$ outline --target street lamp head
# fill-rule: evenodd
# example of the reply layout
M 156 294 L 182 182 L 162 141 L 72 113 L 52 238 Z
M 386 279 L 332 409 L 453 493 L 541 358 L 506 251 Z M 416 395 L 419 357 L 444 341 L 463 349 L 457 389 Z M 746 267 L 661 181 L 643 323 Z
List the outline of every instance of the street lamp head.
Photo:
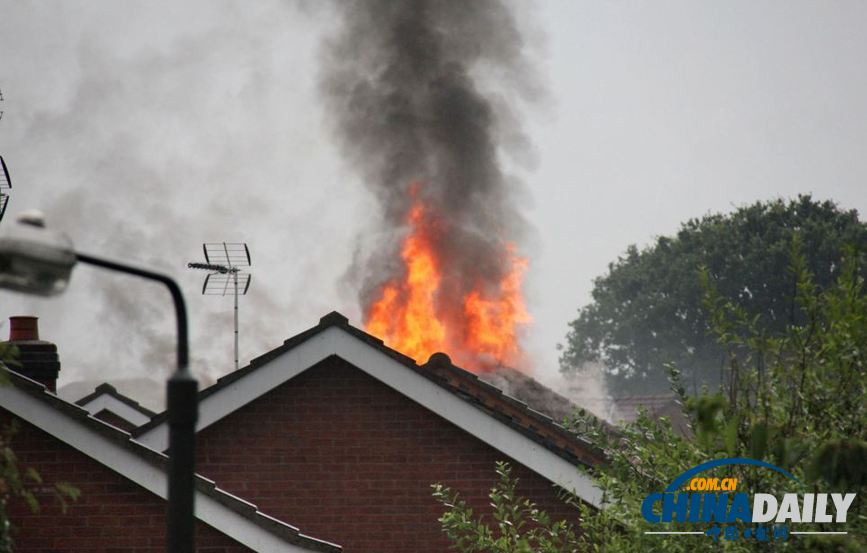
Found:
M 7 226 L 0 234 L 0 287 L 29 294 L 48 296 L 61 293 L 66 287 L 69 281 L 72 269 L 77 260 L 71 241 L 65 235 L 51 231 L 45 227 L 43 215 L 37 211 L 28 211 L 19 216 L 16 224 Z

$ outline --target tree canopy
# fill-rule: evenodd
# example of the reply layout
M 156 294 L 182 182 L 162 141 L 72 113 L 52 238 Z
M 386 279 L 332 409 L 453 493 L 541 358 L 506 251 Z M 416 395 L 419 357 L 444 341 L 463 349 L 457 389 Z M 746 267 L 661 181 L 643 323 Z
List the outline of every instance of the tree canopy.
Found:
M 863 273 L 867 256 L 845 247 L 833 282 L 821 291 L 807 267 L 807 253 L 795 234 L 786 273 L 794 280 L 794 302 L 802 321 L 785 327 L 778 335 L 772 336 L 760 317 L 751 316 L 735 299 L 723 296 L 706 268 L 696 277 L 710 330 L 724 357 L 723 383 L 718 393 L 687 397 L 679 385 L 680 373 L 672 366 L 669 375 L 693 429 L 687 437 L 673 430 L 669 419 L 655 419 L 643 412 L 635 422 L 612 429 L 586 413 L 578 412 L 566 425 L 605 450 L 607 462 L 587 471 L 603 494 L 604 509 L 597 509 L 573 499 L 581 510 L 580 521 L 553 521 L 529 500 L 516 496 L 509 471 L 498 465 L 499 481 L 491 491 L 492 516 L 474 514 L 452 489 L 435 486 L 435 498 L 446 508 L 439 520 L 454 549 L 463 553 L 484 552 L 619 553 L 669 553 L 778 551 L 854 553 L 867 550 L 867 504 L 862 499 L 867 489 L 867 340 L 867 298 Z M 794 481 L 766 469 L 742 464 L 707 470 L 708 477 L 737 477 L 737 489 L 752 495 L 759 492 L 779 497 L 784 493 L 856 493 L 845 524 L 805 520 L 781 532 L 775 523 L 727 522 L 647 522 L 641 510 L 647 494 L 659 492 L 685 471 L 711 459 L 746 457 L 775 464 L 794 476 Z M 706 535 L 692 536 L 647 533 L 662 531 L 699 531 Z M 847 535 L 810 534 L 843 530 Z
M 685 388 L 695 394 L 703 384 L 720 385 L 726 356 L 709 332 L 710 326 L 702 304 L 703 291 L 697 275 L 700 267 L 705 267 L 717 290 L 750 316 L 760 316 L 767 332 L 780 335 L 788 325 L 804 323 L 804 313 L 796 301 L 796 282 L 789 268 L 794 236 L 799 235 L 807 268 L 820 291 L 827 288 L 839 276 L 843 249 L 848 244 L 867 252 L 867 225 L 859 220 L 857 210 L 843 210 L 831 201 L 817 201 L 807 194 L 793 200 L 761 202 L 737 209 L 729 214 L 712 214 L 685 222 L 674 237 L 661 236 L 650 246 L 640 250 L 634 244 L 608 268 L 608 273 L 595 279 L 591 303 L 579 310 L 578 317 L 572 321 L 561 356 L 561 369 L 568 373 L 580 372 L 588 363 L 602 363 L 613 396 L 667 390 L 666 366 L 673 363 L 682 373 Z

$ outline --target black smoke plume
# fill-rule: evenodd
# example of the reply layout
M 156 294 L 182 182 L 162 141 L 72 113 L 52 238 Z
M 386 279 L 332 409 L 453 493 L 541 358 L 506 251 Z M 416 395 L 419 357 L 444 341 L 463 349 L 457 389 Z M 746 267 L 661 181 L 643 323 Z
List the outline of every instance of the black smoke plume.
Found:
M 444 260 L 440 304 L 463 297 L 469 289 L 497 285 L 510 267 L 505 243 L 519 238 L 525 224 L 517 205 L 521 184 L 507 175 L 500 160 L 505 149 L 526 147 L 509 106 L 515 98 L 530 99 L 536 92 L 524 51 L 526 46 L 513 15 L 504 3 L 496 0 L 452 1 L 419 0 L 409 1 L 375 0 L 337 3 L 342 28 L 326 49 L 323 89 L 345 157 L 359 172 L 379 203 L 386 240 L 353 267 L 361 274 L 361 304 L 367 306 L 382 284 L 402 270 L 397 249 L 412 199 L 410 190 L 413 186 L 435 218 L 437 259 Z

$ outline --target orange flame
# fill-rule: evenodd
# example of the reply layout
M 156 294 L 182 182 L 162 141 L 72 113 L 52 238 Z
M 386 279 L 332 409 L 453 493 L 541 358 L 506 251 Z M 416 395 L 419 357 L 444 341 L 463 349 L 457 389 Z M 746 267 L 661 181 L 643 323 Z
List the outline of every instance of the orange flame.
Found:
M 401 256 L 405 270 L 402 278 L 394 278 L 383 285 L 377 298 L 366 310 L 366 331 L 383 339 L 387 345 L 420 362 L 425 362 L 432 353 L 439 351 L 447 352 L 456 364 L 473 371 L 484 372 L 503 366 L 526 369 L 527 363 L 519 342 L 519 329 L 531 321 L 524 304 L 521 287 L 527 260 L 516 255 L 512 244 L 506 243 L 502 251 L 510 268 L 498 284 L 479 282 L 460 298 L 441 297 L 443 260 L 437 258 L 435 222 L 417 195 L 415 186 L 410 189 L 415 200 L 407 216 L 409 233 L 402 243 Z

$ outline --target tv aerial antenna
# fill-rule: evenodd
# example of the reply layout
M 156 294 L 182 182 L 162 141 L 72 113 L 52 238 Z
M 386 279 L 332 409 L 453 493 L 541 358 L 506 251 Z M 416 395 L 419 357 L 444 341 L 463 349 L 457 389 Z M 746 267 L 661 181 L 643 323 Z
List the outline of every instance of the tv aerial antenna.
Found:
M 0 166 L 2 166 L 2 175 L 0 175 L 0 221 L 2 221 L 10 196 L 7 190 L 11 190 L 12 187 L 11 180 L 5 161 L 1 155 L 0 157 Z
M 229 294 L 234 294 L 234 359 L 235 369 L 239 369 L 239 346 L 238 295 L 246 295 L 250 287 L 251 277 L 250 273 L 242 270 L 251 266 L 251 260 L 249 250 L 246 243 L 234 243 L 221 242 L 217 243 L 203 243 L 205 263 L 192 262 L 188 264 L 188 268 L 199 269 L 209 271 L 205 278 L 202 290 L 202 295 L 214 295 L 225 296 Z

